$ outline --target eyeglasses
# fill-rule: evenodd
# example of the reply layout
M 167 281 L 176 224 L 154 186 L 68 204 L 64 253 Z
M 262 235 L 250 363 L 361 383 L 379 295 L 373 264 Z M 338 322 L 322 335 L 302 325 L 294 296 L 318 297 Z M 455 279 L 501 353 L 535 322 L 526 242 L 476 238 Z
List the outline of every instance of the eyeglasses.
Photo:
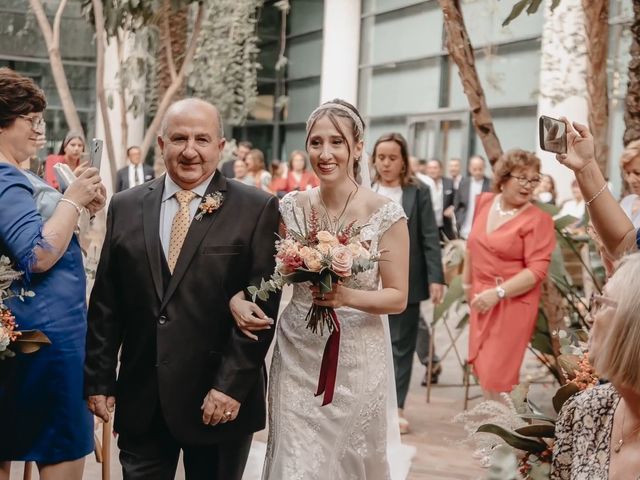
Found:
M 33 117 L 26 115 L 19 115 L 19 117 L 24 119 L 28 121 L 31 125 L 31 129 L 36 132 L 40 132 L 42 130 L 46 127 L 46 122 L 43 117 Z
M 640 178 L 640 172 L 633 170 L 635 171 L 624 171 L 623 174 L 626 179 L 636 178 Z
M 516 179 L 519 185 L 523 187 L 528 187 L 529 185 L 533 188 L 536 188 L 541 182 L 541 177 L 536 177 L 532 179 L 530 179 L 526 177 L 520 176 L 516 176 L 509 174 L 509 177 L 512 178 Z
M 614 309 L 618 307 L 618 302 L 607 297 L 600 295 L 596 294 L 592 294 L 589 301 L 588 308 L 589 319 L 589 323 L 592 323 L 595 316 L 602 310 L 607 307 Z

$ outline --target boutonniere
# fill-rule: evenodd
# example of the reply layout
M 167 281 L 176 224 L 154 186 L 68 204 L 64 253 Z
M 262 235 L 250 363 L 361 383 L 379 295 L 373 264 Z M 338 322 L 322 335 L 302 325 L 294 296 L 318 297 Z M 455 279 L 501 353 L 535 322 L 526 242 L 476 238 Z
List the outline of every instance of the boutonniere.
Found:
M 219 209 L 223 202 L 223 195 L 220 191 L 216 191 L 216 192 L 206 195 L 203 199 L 198 208 L 199 211 L 195 217 L 196 220 L 201 220 L 204 215 L 210 214 L 214 212 Z

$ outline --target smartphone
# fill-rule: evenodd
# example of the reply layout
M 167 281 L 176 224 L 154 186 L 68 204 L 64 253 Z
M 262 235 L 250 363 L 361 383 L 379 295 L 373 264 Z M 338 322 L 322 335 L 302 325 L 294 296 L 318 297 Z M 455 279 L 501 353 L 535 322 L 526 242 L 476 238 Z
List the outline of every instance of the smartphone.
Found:
M 64 163 L 58 163 L 54 165 L 53 170 L 61 192 L 65 193 L 64 192 L 69 186 L 76 178 L 74 174 L 68 165 Z
M 95 168 L 100 171 L 101 162 L 103 146 L 103 141 L 99 139 L 94 138 L 91 142 L 89 156 L 90 160 L 89 161 L 89 166 Z
M 566 126 L 563 121 L 542 115 L 539 120 L 539 133 L 540 149 L 557 154 L 563 154 L 567 152 L 567 141 Z

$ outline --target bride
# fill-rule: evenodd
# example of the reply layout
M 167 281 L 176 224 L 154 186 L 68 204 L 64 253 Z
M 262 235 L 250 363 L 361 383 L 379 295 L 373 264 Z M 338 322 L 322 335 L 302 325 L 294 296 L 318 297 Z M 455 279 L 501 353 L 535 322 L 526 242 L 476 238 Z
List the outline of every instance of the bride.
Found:
M 280 209 L 286 229 L 298 230 L 296 219 L 309 218 L 311 207 L 337 224 L 337 219 L 364 225 L 359 238 L 370 244 L 370 251 L 385 251 L 377 268 L 358 275 L 349 285 L 358 284 L 356 288 L 336 284 L 331 292 L 323 295 L 307 283 L 294 285 L 292 299 L 278 320 L 269 384 L 269 434 L 266 457 L 262 476 L 263 480 L 352 480 L 387 480 L 391 477 L 387 454 L 393 444 L 399 445 L 391 353 L 386 314 L 403 312 L 407 303 L 409 242 L 406 218 L 401 206 L 361 185 L 358 181 L 362 173 L 368 183 L 368 168 L 362 159 L 364 123 L 354 106 L 340 100 L 334 100 L 318 107 L 308 118 L 306 146 L 312 167 L 320 181 L 320 187 L 302 192 L 292 192 L 281 200 Z M 307 330 L 305 317 L 312 303 L 335 309 L 341 324 L 340 352 L 333 402 L 322 407 L 322 397 L 315 397 L 322 356 L 328 333 L 321 335 Z M 245 331 L 266 328 L 263 324 L 238 323 Z

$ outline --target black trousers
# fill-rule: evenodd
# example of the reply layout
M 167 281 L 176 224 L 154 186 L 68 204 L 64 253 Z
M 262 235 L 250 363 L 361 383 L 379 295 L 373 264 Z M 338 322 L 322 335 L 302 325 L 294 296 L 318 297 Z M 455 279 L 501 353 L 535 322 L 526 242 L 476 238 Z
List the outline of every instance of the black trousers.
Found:
M 118 444 L 124 480 L 174 480 L 180 453 L 182 450 L 186 480 L 241 480 L 250 450 L 253 435 L 244 436 L 238 439 L 231 439 L 212 446 L 189 446 L 178 443 L 169 432 L 161 413 L 158 413 L 149 432 L 142 435 L 134 435 L 120 434 Z
M 389 315 L 389 321 L 396 385 L 396 389 L 398 408 L 404 408 L 404 406 L 410 383 L 414 351 L 415 351 L 419 318 L 420 318 L 420 303 L 407 304 L 406 310 L 400 314 L 396 315 Z

